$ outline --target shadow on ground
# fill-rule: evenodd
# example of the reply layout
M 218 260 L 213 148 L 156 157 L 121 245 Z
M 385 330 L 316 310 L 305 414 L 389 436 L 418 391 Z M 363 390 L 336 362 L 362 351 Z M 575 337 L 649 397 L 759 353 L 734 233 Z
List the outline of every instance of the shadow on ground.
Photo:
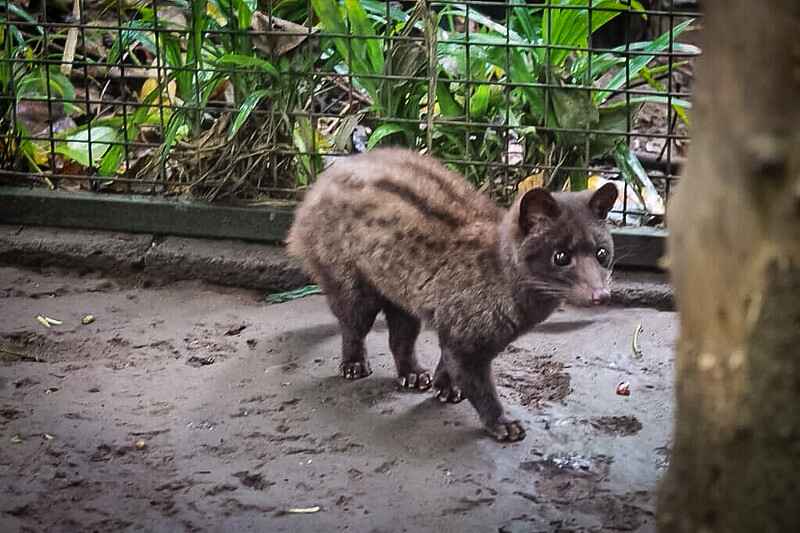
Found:
M 496 378 L 508 409 L 528 426 L 527 440 L 501 446 L 484 435 L 469 404 L 442 405 L 427 394 L 402 393 L 396 389 L 383 321 L 367 339 L 374 375 L 352 383 L 336 377 L 340 337 L 322 296 L 267 307 L 256 293 L 186 282 L 148 289 L 88 274 L 1 268 L 0 273 L 0 428 L 4 441 L 0 449 L 0 528 L 4 531 L 233 530 L 282 531 L 652 531 L 654 488 L 667 463 L 671 428 L 672 355 L 677 322 L 673 314 L 646 309 L 560 311 L 536 331 L 516 341 L 496 363 Z M 439 356 L 434 334 L 424 331 L 417 348 L 423 361 L 431 368 Z M 641 359 L 631 352 L 631 336 L 641 321 Z M 619 381 L 631 382 L 629 398 L 614 394 Z M 49 316 L 64 322 L 46 329 L 35 316 Z M 95 315 L 93 324 L 80 324 L 85 314 Z

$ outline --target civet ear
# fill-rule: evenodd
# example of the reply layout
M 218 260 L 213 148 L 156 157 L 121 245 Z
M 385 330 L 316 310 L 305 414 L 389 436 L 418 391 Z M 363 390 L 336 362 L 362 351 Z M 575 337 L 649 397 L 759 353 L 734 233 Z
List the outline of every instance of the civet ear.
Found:
M 600 219 L 605 219 L 617 200 L 618 194 L 618 188 L 612 183 L 606 183 L 594 192 L 588 203 L 590 210 Z
M 526 192 L 520 202 L 519 211 L 519 226 L 526 235 L 534 226 L 544 220 L 553 220 L 559 217 L 561 213 L 561 209 L 557 202 L 551 193 L 543 188 L 537 187 Z

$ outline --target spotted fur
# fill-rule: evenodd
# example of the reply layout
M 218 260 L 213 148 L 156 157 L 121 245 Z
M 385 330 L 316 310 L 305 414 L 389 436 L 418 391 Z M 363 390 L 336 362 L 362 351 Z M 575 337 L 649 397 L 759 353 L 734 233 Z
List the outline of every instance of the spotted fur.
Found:
M 546 318 L 565 300 L 583 304 L 608 291 L 609 263 L 600 265 L 595 255 L 601 246 L 613 254 L 613 246 L 604 219 L 618 195 L 613 185 L 595 192 L 552 194 L 539 188 L 520 196 L 508 210 L 502 209 L 460 176 L 433 159 L 404 149 L 380 149 L 339 160 L 322 174 L 299 207 L 287 241 L 289 254 L 302 259 L 306 270 L 320 284 L 342 329 L 342 375 L 353 380 L 370 374 L 363 341 L 379 312 L 386 313 L 391 347 L 402 386 L 423 389 L 434 386 L 443 401 L 458 401 L 465 396 L 474 406 L 488 430 L 499 440 L 517 440 L 525 437 L 522 425 L 505 417 L 491 377 L 490 362 L 512 340 Z M 413 348 L 423 320 L 438 333 L 443 354 L 432 379 L 416 360 Z M 569 268 L 553 265 L 553 253 L 567 249 L 574 259 Z

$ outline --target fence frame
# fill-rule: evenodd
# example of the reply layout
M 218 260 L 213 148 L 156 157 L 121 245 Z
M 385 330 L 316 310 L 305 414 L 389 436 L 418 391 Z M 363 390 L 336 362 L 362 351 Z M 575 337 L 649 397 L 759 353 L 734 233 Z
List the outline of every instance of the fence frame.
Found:
M 292 215 L 289 207 L 232 207 L 124 194 L 103 194 L 0 187 L 0 223 L 62 226 L 240 239 L 264 242 L 281 241 Z M 699 12 L 674 8 L 676 0 L 670 0 L 670 10 L 646 9 L 647 16 L 667 18 L 670 35 L 668 49 L 663 52 L 646 52 L 631 49 L 627 22 L 624 54 L 625 60 L 626 84 L 616 93 L 624 95 L 626 105 L 630 106 L 631 97 L 651 95 L 654 91 L 631 87 L 630 60 L 643 55 L 667 58 L 667 67 L 666 96 L 667 133 L 641 133 L 633 130 L 630 115 L 623 131 L 586 128 L 566 128 L 548 123 L 549 91 L 558 88 L 591 94 L 604 90 L 590 84 L 578 83 L 562 87 L 547 69 L 545 82 L 526 83 L 466 78 L 454 80 L 468 87 L 500 86 L 507 101 L 511 90 L 518 88 L 544 89 L 544 124 L 536 129 L 542 132 L 585 135 L 586 166 L 563 166 L 538 162 L 529 169 L 589 172 L 605 170 L 602 166 L 593 165 L 589 156 L 589 134 L 625 136 L 629 145 L 633 137 L 665 140 L 664 151 L 649 164 L 662 168 L 667 194 L 682 162 L 673 156 L 673 141 L 689 139 L 673 131 L 677 117 L 671 104 L 672 99 L 688 97 L 689 93 L 674 90 L 672 74 L 674 61 L 687 56 L 675 50 L 671 30 L 677 17 L 703 18 Z M 657 268 L 666 231 L 646 227 L 638 228 L 614 228 L 615 241 L 627 250 L 619 261 L 619 265 Z M 406 42 L 425 42 L 419 37 L 378 35 L 374 37 L 341 33 L 322 33 L 315 37 L 343 37 L 351 51 L 347 73 L 313 71 L 304 74 L 308 79 L 329 78 L 349 81 L 351 102 L 353 97 L 352 43 L 356 39 L 379 39 L 385 50 Z M 510 126 L 508 119 L 509 104 L 506 108 L 506 122 L 502 125 L 470 118 L 470 94 L 467 89 L 464 120 L 440 117 L 428 121 L 428 140 L 424 143 L 430 146 L 430 125 L 465 128 L 465 144 L 469 149 L 469 133 L 476 127 L 504 131 L 507 157 Z M 118 102 L 122 110 L 123 141 L 103 142 L 108 145 L 122 145 L 129 166 L 129 151 L 138 148 L 157 148 L 162 144 L 127 140 L 128 119 L 138 106 L 157 107 L 162 118 L 161 129 L 165 128 L 164 111 L 178 109 L 159 100 L 157 106 L 123 99 Z M 127 28 L 118 9 L 116 27 L 87 25 L 82 9 L 78 21 L 65 23 L 40 23 L 44 28 L 43 40 L 46 49 L 49 35 L 60 30 L 77 28 L 82 46 L 86 43 L 86 31 L 114 31 L 120 40 Z M 587 72 L 591 72 L 593 57 L 616 49 L 592 47 L 592 33 L 590 29 L 587 47 L 560 46 L 556 44 L 536 44 L 527 47 L 543 49 L 548 57 L 563 50 L 589 52 Z M 119 61 L 106 63 L 72 58 L 71 67 L 88 79 L 90 67 L 117 68 L 123 81 L 126 67 L 121 54 Z M 542 6 L 546 17 L 551 17 L 556 8 L 563 10 L 577 9 L 587 11 L 590 28 L 593 14 L 620 10 L 593 6 L 599 0 L 589 0 L 588 6 L 559 6 L 548 0 Z M 0 175 L 22 177 L 36 181 L 62 178 L 90 180 L 97 177 L 48 172 L 40 176 L 12 169 L 0 169 Z M 447 160 L 455 163 L 504 171 L 508 181 L 510 165 L 506 162 L 485 161 L 472 157 L 468 149 L 466 157 Z M 440 6 L 464 4 L 469 18 L 470 7 L 476 5 L 505 5 L 507 23 L 511 7 L 506 2 L 438 0 L 430 3 Z M 386 81 L 413 80 L 432 83 L 430 64 L 427 76 L 408 77 L 384 75 L 357 75 L 362 78 Z M 55 169 L 56 137 L 50 120 L 48 135 L 25 138 L 49 142 L 49 165 Z M 115 176 L 112 180 L 124 184 L 162 185 L 163 166 L 158 175 L 146 180 Z M 312 122 L 328 118 L 342 118 L 338 114 L 312 110 L 293 112 L 292 116 L 305 117 Z M 190 223 L 190 215 L 200 218 L 217 216 L 237 223 L 225 229 L 223 224 Z M 72 102 L 50 94 L 49 69 L 46 67 L 48 116 L 53 117 L 53 105 Z M 158 54 L 159 36 L 177 31 L 158 27 L 158 2 L 154 2 L 155 21 L 152 29 Z M 11 64 L 64 65 L 61 59 L 17 59 Z M 87 90 L 84 98 L 73 100 L 89 109 L 107 102 L 91 99 Z M 319 148 L 313 145 L 309 151 L 288 150 L 292 156 L 319 155 Z M 207 66 L 198 70 L 196 65 L 183 68 L 197 78 L 201 72 L 216 72 Z M 425 118 L 409 119 L 389 117 L 394 122 L 424 125 Z M 507 32 L 505 48 L 507 57 L 512 48 L 526 48 L 518 43 L 511 45 Z M 160 58 L 156 57 L 156 68 L 160 80 L 166 68 Z M 467 23 L 465 50 L 468 65 L 471 43 Z M 627 197 L 621 220 L 637 212 L 627 209 Z M 92 158 L 91 127 L 87 139 L 90 162 Z M 112 217 L 101 212 L 112 206 L 116 212 Z M 214 108 L 221 112 L 236 112 L 235 108 Z M 236 33 L 224 29 L 213 34 Z M 275 225 L 266 230 L 263 223 Z M 299 36 L 311 34 L 307 32 L 296 32 Z M 260 32 L 267 37 L 275 32 Z

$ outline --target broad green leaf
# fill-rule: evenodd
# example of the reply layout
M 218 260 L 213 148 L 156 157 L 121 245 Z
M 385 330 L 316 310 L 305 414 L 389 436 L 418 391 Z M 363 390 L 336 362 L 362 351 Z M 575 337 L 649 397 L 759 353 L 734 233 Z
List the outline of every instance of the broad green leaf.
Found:
M 438 80 L 436 88 L 436 95 L 440 113 L 444 117 L 449 118 L 460 117 L 464 115 L 464 111 L 460 104 L 458 104 L 450 91 L 448 82 L 444 80 Z
M 375 129 L 368 140 L 367 149 L 370 150 L 374 148 L 383 139 L 394 134 L 403 132 L 408 133 L 408 126 L 402 124 L 392 123 L 385 123 Z
M 352 32 L 354 36 L 352 44 L 355 53 L 360 53 L 365 50 L 368 59 L 371 65 L 371 73 L 383 73 L 384 65 L 384 58 L 382 48 L 383 44 L 381 39 L 366 38 L 369 37 L 375 37 L 375 31 L 359 1 L 355 0 L 345 0 L 345 5 Z
M 522 28 L 526 38 L 529 42 L 533 43 L 539 38 L 536 21 L 534 20 L 533 13 L 542 13 L 542 8 L 534 8 L 528 5 L 527 0 L 512 0 L 510 3 L 516 7 L 511 8 L 513 16 L 518 22 Z
M 627 100 L 623 98 L 617 101 L 609 102 L 600 106 L 600 109 L 612 109 L 626 106 L 629 100 L 630 104 L 653 103 L 657 103 L 666 104 L 670 101 L 666 95 L 655 94 L 651 95 L 640 95 L 632 96 Z M 677 97 L 672 97 L 671 102 L 673 106 L 675 106 L 686 109 L 690 109 L 692 106 L 691 102 Z
M 351 40 L 344 37 L 331 37 L 332 41 L 336 50 L 349 70 L 356 76 L 367 74 L 374 75 L 381 75 L 384 71 L 373 71 L 370 61 L 363 49 L 363 39 L 357 39 Z M 337 34 L 349 34 L 347 26 L 343 17 L 338 3 L 334 0 L 310 0 L 315 12 L 319 18 L 322 26 L 326 32 Z M 356 78 L 369 94 L 375 104 L 379 105 L 380 100 L 375 79 L 361 78 Z M 358 53 L 359 41 L 361 44 L 363 53 Z
M 304 186 L 308 185 L 310 178 L 318 174 L 322 167 L 322 159 L 318 152 L 322 145 L 326 143 L 326 139 L 322 138 L 319 133 L 313 126 L 310 119 L 304 116 L 300 116 L 295 119 L 294 126 L 292 132 L 294 145 L 298 152 L 297 158 L 301 164 L 302 170 L 296 177 L 298 185 Z
M 59 71 L 55 69 L 51 69 L 49 73 L 49 81 L 50 83 L 62 97 L 64 101 L 65 110 L 69 113 L 73 112 L 77 109 L 73 102 L 75 101 L 76 97 L 74 86 L 68 78 Z
M 26 11 L 22 8 L 14 3 L 13 2 L 9 4 L 6 1 L 6 6 L 10 13 L 23 20 L 33 25 L 35 29 L 40 35 L 44 35 L 43 28 L 39 24 L 37 20 Z
M 311 4 L 321 23 L 328 31 L 335 33 L 348 34 L 347 27 L 340 6 L 336 0 L 311 0 Z
M 663 215 L 665 211 L 664 204 L 657 190 L 644 169 L 635 153 L 623 142 L 619 142 L 614 151 L 614 155 L 615 161 L 621 172 L 624 180 L 631 185 L 643 200 L 647 212 L 654 215 Z
M 593 10 L 591 14 L 591 31 L 589 27 L 589 19 L 588 0 L 561 0 L 558 5 L 569 7 L 587 7 L 587 9 L 562 9 L 554 8 L 545 13 L 542 20 L 542 38 L 545 44 L 581 48 L 586 47 L 589 35 L 595 32 L 624 11 L 643 11 L 640 2 L 633 1 L 628 5 L 616 0 L 593 0 L 591 5 L 599 10 Z M 567 57 L 572 51 L 568 49 L 558 48 L 549 50 L 549 57 L 550 65 L 560 68 Z M 541 61 L 546 61 L 548 55 L 546 50 L 537 50 Z M 617 11 L 604 11 L 610 8 Z
M 487 80 L 487 64 L 493 63 L 490 53 L 493 49 L 488 46 L 481 46 L 474 44 L 469 47 L 470 66 L 469 70 L 466 63 L 467 57 L 465 45 L 452 43 L 440 43 L 437 47 L 437 59 L 442 68 L 450 77 L 474 80 Z M 491 36 L 487 34 L 476 34 L 476 36 L 470 36 L 470 43 L 484 43 L 493 44 L 500 36 Z M 505 43 L 496 43 L 501 46 Z M 502 64 L 497 67 L 504 68 Z
M 624 64 L 626 58 L 609 54 L 605 54 L 601 55 L 593 54 L 591 58 L 591 72 L 589 75 L 589 83 L 591 83 L 614 66 Z M 573 64 L 571 71 L 571 75 L 574 80 L 583 81 L 589 67 L 588 55 L 580 55 Z
M 96 127 L 86 126 L 66 136 L 65 140 L 57 143 L 55 149 L 56 152 L 62 154 L 85 167 L 94 166 L 95 163 L 100 160 L 109 149 L 112 143 L 117 141 L 118 130 L 104 126 Z M 91 148 L 91 161 L 90 158 L 90 146 Z
M 124 147 L 121 145 L 114 145 L 104 154 L 98 168 L 98 173 L 102 176 L 111 176 L 115 175 L 122 161 L 124 154 Z
M 596 81 L 612 68 L 617 65 L 624 65 L 625 61 L 625 55 L 627 51 L 637 52 L 645 50 L 652 46 L 652 41 L 637 42 L 630 43 L 627 48 L 624 46 L 614 48 L 612 52 L 592 55 L 592 69 L 590 79 Z M 575 79 L 582 79 L 588 67 L 588 56 L 585 55 L 578 58 L 570 72 Z M 700 49 L 693 45 L 683 43 L 673 42 L 673 52 L 688 55 L 699 55 Z M 668 64 L 652 69 L 661 68 L 668 68 Z M 685 62 L 672 64 L 674 69 L 674 66 Z
M 189 102 L 193 101 L 195 96 L 193 72 L 186 68 L 189 64 L 184 62 L 181 47 L 181 43 L 174 35 L 168 34 L 162 34 L 161 39 L 161 43 L 163 47 L 165 63 L 174 70 L 167 69 L 168 76 L 175 79 L 178 97 L 185 102 Z
M 164 140 L 161 149 L 160 156 L 162 163 L 165 161 L 175 144 L 187 136 L 188 130 L 186 114 L 186 110 L 180 109 L 172 115 L 164 133 Z
M 137 19 L 127 23 L 127 28 L 121 30 L 117 33 L 108 56 L 108 63 L 115 63 L 119 61 L 123 53 L 136 43 L 140 43 L 150 52 L 155 54 L 156 46 L 151 33 L 147 30 L 153 28 L 154 24 L 152 21 Z M 160 33 L 161 38 L 168 34 Z
M 464 7 L 456 4 L 442 11 L 441 15 L 455 14 L 460 16 L 467 17 L 472 21 L 477 23 L 503 36 L 505 42 L 505 37 L 508 36 L 508 41 L 512 44 L 530 44 L 516 32 L 506 26 L 494 21 L 473 8 L 468 10 Z
M 653 76 L 651 71 L 647 67 L 643 67 L 640 73 L 641 77 L 653 88 L 662 92 L 668 92 L 668 89 Z M 687 113 L 683 107 L 674 103 L 670 99 L 665 97 L 668 104 L 671 104 L 672 108 L 683 122 L 688 126 L 690 126 L 690 121 Z
M 145 124 L 152 123 L 153 118 L 158 121 L 154 123 L 160 123 L 160 116 L 157 110 L 152 107 L 159 95 L 163 93 L 163 88 L 169 84 L 172 78 L 168 77 L 167 79 L 163 80 L 160 87 L 147 94 L 142 103 L 134 112 L 127 126 L 127 140 L 131 141 L 138 136 L 138 127 Z M 118 128 L 123 128 L 125 122 L 119 117 L 113 117 L 109 119 L 103 119 L 104 123 L 111 124 L 116 123 Z M 164 112 L 166 118 L 171 110 L 165 109 Z
M 16 98 L 18 102 L 24 99 L 35 100 L 47 100 L 49 92 L 50 99 L 62 100 L 65 112 L 70 116 L 82 110 L 74 104 L 76 100 L 74 87 L 69 79 L 65 76 L 55 67 L 51 67 L 49 71 L 42 67 L 23 76 L 16 84 Z
M 228 53 L 219 57 L 215 62 L 221 65 L 228 65 L 259 68 L 258 69 L 272 76 L 276 77 L 280 75 L 277 69 L 268 61 L 258 57 L 239 54 Z
M 533 84 L 539 82 L 536 72 L 536 68 L 532 64 L 533 55 L 523 55 L 520 50 L 513 50 L 510 55 L 511 61 L 509 73 L 512 82 L 517 83 Z M 545 91 L 540 87 L 528 86 L 524 86 L 519 89 L 525 95 L 525 99 L 532 114 L 537 121 L 542 120 L 545 112 Z
M 258 8 L 258 2 L 255 0 L 236 0 L 237 14 L 239 29 L 246 29 L 250 27 L 253 12 Z
M 49 158 L 49 148 L 45 149 L 30 140 L 22 140 L 19 145 L 19 149 L 31 168 L 36 172 L 42 173 L 42 168 L 38 165 L 43 165 L 47 163 Z
M 179 68 L 184 66 L 183 57 L 181 47 L 181 43 L 175 35 L 167 34 L 163 34 L 161 38 L 161 45 L 163 48 L 163 61 L 169 66 L 173 68 Z
M 191 0 L 191 31 L 190 35 L 191 39 L 187 44 L 186 61 L 185 65 L 192 67 L 194 71 L 200 73 L 203 69 L 203 62 L 202 53 L 204 32 L 209 19 L 206 15 L 206 10 L 207 0 Z M 198 99 L 198 95 L 199 91 L 195 89 L 192 93 L 191 97 L 183 100 L 199 104 Z M 199 125 L 199 121 L 195 121 L 195 128 Z M 187 73 L 192 76 L 193 72 Z M 190 78 L 194 81 L 194 77 Z
M 232 140 L 238 131 L 264 96 L 268 94 L 268 90 L 257 90 L 248 96 L 241 105 L 228 134 L 228 141 Z
M 211 94 L 215 92 L 219 85 L 227 79 L 227 75 L 223 73 L 215 72 L 210 78 L 201 80 L 201 99 L 199 103 L 200 108 L 203 109 L 207 106 Z
M 8 23 L 7 17 L 0 16 L 0 45 L 2 48 L 0 57 L 4 59 L 14 58 L 18 57 L 20 49 L 25 45 L 25 38 L 16 26 Z M 10 63 L 4 61 L 0 66 L 2 69 L 10 71 Z M 12 49 L 12 45 L 15 40 L 20 45 Z M 6 41 L 6 28 L 11 37 Z M 4 74 L 4 81 L 8 78 L 8 74 Z
M 309 15 L 308 2 L 307 0 L 280 0 L 271 2 L 273 16 L 296 23 L 302 23 L 306 21 Z
M 624 103 L 620 106 L 607 106 L 599 108 L 599 119 L 594 129 L 610 133 L 595 133 L 590 136 L 590 159 L 601 157 L 609 154 L 613 151 L 620 141 L 624 141 L 625 137 L 624 132 L 628 131 L 629 124 L 633 124 L 634 118 L 642 104 L 632 102 L 630 108 Z
M 249 36 L 248 30 L 250 29 L 253 13 L 257 8 L 257 2 L 253 0 L 235 0 L 237 22 L 239 31 L 234 33 L 231 37 L 234 43 L 235 50 L 239 52 L 246 53 L 252 49 L 252 43 Z
M 645 67 L 655 56 L 653 55 L 638 55 L 631 58 L 627 69 L 620 69 L 609 81 L 604 88 L 606 90 L 595 93 L 594 98 L 597 103 L 601 104 L 607 100 L 613 92 L 618 90 L 623 87 L 628 79 L 632 79 L 638 75 L 641 69 Z M 648 52 L 662 52 L 669 46 L 670 33 L 671 33 L 673 41 L 675 39 L 693 23 L 695 19 L 690 19 L 680 24 L 676 25 L 670 32 L 666 32 L 653 41 L 649 42 L 647 46 L 643 47 L 643 51 Z
M 470 118 L 478 118 L 483 117 L 488 111 L 491 94 L 491 86 L 487 85 L 479 85 L 475 90 L 469 101 L 469 112 Z
M 609 134 L 593 134 L 590 146 L 590 157 L 594 158 L 608 155 L 624 137 L 628 127 L 634 123 L 634 119 L 642 104 L 647 102 L 667 104 L 667 96 L 659 95 L 642 95 L 630 98 L 630 107 L 624 98 L 604 105 L 599 108 L 599 121 L 594 129 L 605 131 Z M 688 101 L 676 98 L 672 98 L 673 106 L 683 109 L 692 107 Z
M 599 119 L 599 113 L 587 91 L 581 90 L 574 90 L 563 88 L 559 89 L 551 88 L 549 92 L 552 104 L 552 108 L 558 127 L 570 129 L 592 129 Z M 575 146 L 585 141 L 588 134 L 577 132 L 557 132 L 556 135 L 563 144 Z
M 339 7 L 339 3 L 334 0 L 311 0 L 311 4 L 323 27 L 327 32 L 339 34 L 347 34 L 348 32 L 346 24 Z M 349 55 L 347 44 L 343 38 L 333 38 L 334 45 L 342 58 L 347 59 Z

